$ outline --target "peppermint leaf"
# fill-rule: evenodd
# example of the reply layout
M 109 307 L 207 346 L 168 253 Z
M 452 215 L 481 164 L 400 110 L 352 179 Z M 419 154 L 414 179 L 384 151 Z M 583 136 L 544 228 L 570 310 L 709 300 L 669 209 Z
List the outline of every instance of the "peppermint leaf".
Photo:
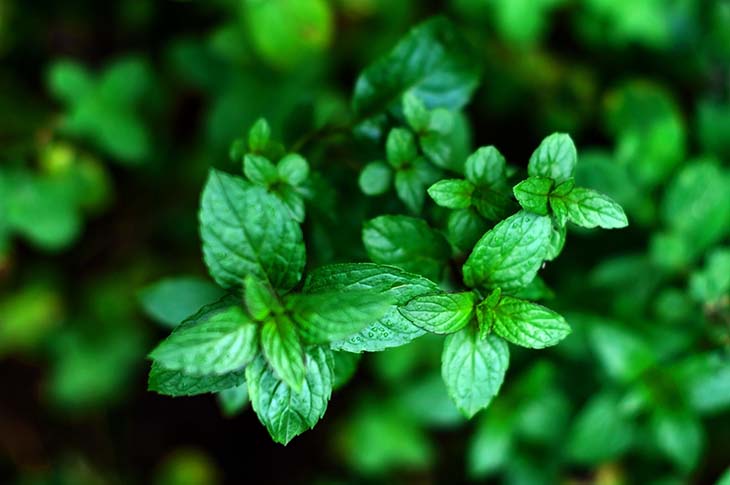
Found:
M 277 315 L 276 317 L 266 322 L 261 329 L 261 346 L 264 355 L 278 377 L 296 392 L 300 392 L 304 377 L 305 369 L 303 348 L 293 322 L 285 315 Z
M 287 291 L 299 282 L 305 263 L 305 251 L 301 229 L 290 216 L 287 209 L 280 201 L 260 187 L 253 186 L 242 179 L 215 170 L 211 170 L 202 198 L 200 216 L 200 222 L 204 259 L 214 279 L 224 288 L 242 286 L 245 276 L 251 274 L 269 281 L 274 288 Z
M 449 394 L 459 409 L 469 418 L 488 406 L 494 396 L 498 393 L 503 381 L 509 362 L 509 353 L 507 345 L 502 339 L 494 335 L 489 335 L 485 338 L 481 338 L 475 326 L 470 325 L 456 333 L 446 336 L 442 358 L 442 375 Z
M 495 333 L 509 342 L 524 347 L 539 349 L 555 345 L 567 336 L 571 332 L 570 327 L 562 316 L 546 307 L 510 296 L 503 296 L 495 308 L 488 310 L 491 316 L 491 322 L 492 328 Z
M 261 355 L 246 368 L 246 380 L 253 409 L 261 422 L 267 429 L 274 441 L 285 445 L 296 436 L 313 427 L 325 413 L 331 395 L 334 379 L 332 353 L 320 347 L 313 347 L 305 353 L 305 370 L 303 383 L 299 392 L 295 391 L 278 377 Z
M 577 152 L 574 144 L 571 138 L 568 134 L 560 133 L 554 133 L 544 139 L 531 156 L 528 165 L 528 175 L 532 177 L 545 177 L 553 179 L 557 184 L 573 177 L 577 160 Z
M 623 210 L 620 205 L 607 196 L 599 193 L 590 189 L 576 187 L 564 198 L 568 219 L 572 222 L 584 228 L 591 228 L 600 227 L 605 229 L 622 228 L 628 226 L 628 220 Z
M 449 334 L 458 331 L 468 324 L 474 314 L 475 296 L 472 292 L 428 295 L 417 297 L 412 300 L 399 311 L 415 325 L 429 332 L 439 334 Z
M 464 282 L 470 287 L 479 286 L 489 288 L 515 289 L 525 286 L 533 280 L 547 254 L 552 226 L 550 218 L 521 211 L 501 222 L 483 236 L 477 243 L 463 267 Z
M 433 185 L 428 189 L 428 193 L 435 202 L 440 206 L 452 209 L 462 209 L 471 206 L 471 197 L 474 187 L 468 180 L 448 179 L 442 180 Z

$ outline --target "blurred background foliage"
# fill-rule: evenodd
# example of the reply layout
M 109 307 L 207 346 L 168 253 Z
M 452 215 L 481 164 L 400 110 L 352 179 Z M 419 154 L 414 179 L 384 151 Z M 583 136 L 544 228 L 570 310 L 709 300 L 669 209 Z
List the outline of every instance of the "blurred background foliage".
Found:
M 453 483 L 482 480 L 513 484 L 562 483 L 730 483 L 730 193 L 730 2 L 723 0 L 378 0 L 42 1 L 0 0 L 0 376 L 0 482 L 27 484 L 153 483 L 167 485 L 231 483 Z M 351 118 L 350 100 L 356 74 L 394 44 L 415 23 L 439 12 L 452 18 L 473 48 L 483 81 L 467 111 L 471 148 L 494 143 L 512 162 L 524 167 L 532 147 L 552 131 L 569 131 L 579 147 L 578 183 L 608 193 L 626 207 L 631 228 L 599 236 L 576 229 L 559 262 L 545 271 L 555 296 L 550 305 L 566 312 L 575 331 L 561 346 L 539 354 L 515 351 L 506 384 L 493 404 L 469 423 L 458 414 L 439 377 L 440 338 L 426 336 L 404 347 L 351 360 L 360 372 L 334 400 L 319 427 L 284 448 L 273 444 L 245 406 L 245 391 L 175 401 L 146 392 L 146 352 L 165 332 L 172 294 L 183 317 L 218 291 L 207 282 L 200 258 L 196 216 L 199 193 L 209 166 L 227 167 L 229 145 L 263 115 L 279 138 L 301 150 L 342 194 L 306 226 L 310 264 L 364 258 L 359 225 L 375 208 L 392 207 L 391 200 L 347 198 L 362 165 L 382 156 L 336 131 Z M 183 277 L 151 286 L 165 274 Z

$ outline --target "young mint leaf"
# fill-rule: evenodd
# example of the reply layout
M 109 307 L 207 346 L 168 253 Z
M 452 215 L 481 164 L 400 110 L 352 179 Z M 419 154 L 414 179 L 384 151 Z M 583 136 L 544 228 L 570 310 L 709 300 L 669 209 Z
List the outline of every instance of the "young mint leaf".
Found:
M 557 184 L 573 177 L 577 160 L 577 152 L 574 144 L 571 138 L 568 134 L 560 133 L 554 133 L 544 139 L 531 156 L 528 165 L 528 175 L 532 177 L 545 177 L 553 179 Z
M 407 92 L 403 97 L 403 113 L 410 127 L 417 133 L 422 133 L 428 130 L 431 118 L 431 114 L 421 99 L 420 99 L 411 92 Z
M 483 236 L 477 243 L 463 267 L 464 282 L 470 287 L 478 287 L 510 289 L 516 289 L 524 286 L 534 279 L 544 260 L 549 246 L 552 225 L 550 218 L 521 211 L 501 222 Z
M 378 321 L 390 308 L 392 303 L 386 293 L 371 290 L 343 291 L 342 290 L 323 293 L 293 295 L 287 302 L 287 307 L 298 328 L 303 340 L 309 344 L 321 344 L 344 340 L 371 324 Z
M 467 180 L 478 186 L 485 186 L 492 187 L 497 186 L 505 180 L 506 176 L 506 161 L 499 151 L 493 146 L 489 146 L 480 148 L 467 158 L 465 165 L 465 173 Z
M 450 334 L 460 330 L 469 323 L 474 313 L 475 295 L 471 292 L 464 292 L 460 293 L 446 293 L 420 296 L 413 299 L 406 305 L 399 309 L 400 313 L 417 326 L 429 332 L 439 334 Z
M 167 369 L 157 362 L 153 362 L 149 375 L 148 384 L 148 390 L 172 397 L 197 395 L 207 393 L 214 393 L 245 384 L 245 370 L 241 369 L 221 374 L 213 374 L 203 375 L 187 374 L 181 371 Z
M 453 112 L 444 108 L 435 108 L 430 114 L 428 129 L 431 133 L 442 135 L 448 135 L 454 129 L 455 117 Z
M 268 193 L 262 187 L 253 186 L 242 179 L 215 170 L 211 170 L 202 198 L 200 214 L 200 226 L 205 261 L 213 278 L 224 288 L 242 286 L 245 276 L 251 274 L 263 280 L 268 280 L 274 288 L 285 291 L 291 289 L 301 278 L 305 262 L 305 251 L 301 229 L 297 223 L 290 217 L 287 209 L 276 197 Z
M 472 194 L 472 204 L 476 209 L 485 219 L 493 221 L 499 221 L 508 215 L 513 208 L 513 204 L 508 196 L 496 190 L 486 187 L 477 187 Z
M 543 177 L 530 177 L 521 182 L 514 187 L 513 192 L 516 198 L 522 207 L 526 211 L 535 213 L 539 215 L 548 215 L 548 196 L 553 185 L 552 179 Z
M 567 223 L 569 216 L 569 212 L 567 203 L 565 198 L 553 194 L 549 198 L 549 204 L 556 222 L 559 227 L 564 227 Z
M 459 109 L 467 103 L 478 83 L 479 71 L 455 28 L 444 18 L 439 17 L 429 20 L 415 27 L 386 55 L 364 70 L 356 82 L 353 100 L 354 111 L 363 118 L 378 114 L 384 111 L 397 108 L 403 94 L 409 92 L 423 101 L 428 108 L 443 107 L 453 109 Z
M 422 295 L 440 292 L 438 285 L 427 279 L 394 267 L 367 263 L 335 264 L 322 267 L 310 273 L 305 282 L 303 292 L 308 293 L 323 293 L 337 291 L 343 292 L 368 290 L 385 294 L 393 303 L 381 318 L 350 338 L 331 344 L 332 348 L 349 352 L 374 352 L 403 345 L 425 334 L 425 331 L 414 325 L 399 312 L 399 308 L 405 305 L 412 299 Z
M 332 390 L 334 377 L 333 370 L 334 363 L 331 352 L 321 347 L 312 347 L 305 353 L 305 370 L 304 379 L 300 392 L 296 392 L 284 382 L 282 382 L 267 364 L 262 355 L 257 358 L 246 368 L 246 380 L 253 409 L 270 434 L 274 441 L 285 445 L 294 437 L 313 427 L 325 413 Z
M 471 197 L 474 187 L 469 181 L 456 179 L 446 179 L 438 182 L 433 185 L 428 189 L 428 193 L 435 202 L 440 206 L 452 209 L 462 209 L 471 206 Z
M 392 168 L 383 162 L 371 162 L 365 166 L 358 179 L 358 183 L 363 193 L 371 196 L 380 195 L 386 192 L 391 185 L 392 173 Z
M 261 345 L 264 356 L 279 378 L 296 392 L 300 392 L 305 372 L 304 351 L 294 324 L 287 315 L 278 315 L 263 324 L 261 331 Z
M 191 316 L 204 306 L 222 297 L 224 292 L 211 282 L 195 277 L 179 277 L 175 278 L 166 278 L 144 288 L 139 292 L 139 299 L 144 310 L 150 317 L 170 327 L 176 326 L 186 318 Z
M 447 223 L 447 228 L 448 240 L 458 251 L 463 252 L 469 251 L 487 230 L 489 226 L 485 220 L 478 214 L 474 208 L 451 211 Z
M 393 168 L 398 169 L 404 168 L 413 163 L 418 156 L 417 148 L 414 136 L 409 130 L 402 128 L 393 128 L 388 135 L 386 142 L 386 156 L 388 161 Z
M 295 153 L 291 153 L 284 156 L 277 164 L 278 179 L 292 186 L 298 186 L 305 182 L 309 175 L 309 167 L 308 162 L 300 155 Z
M 510 296 L 503 296 L 495 308 L 491 309 L 492 321 L 492 328 L 495 333 L 513 344 L 530 348 L 539 349 L 555 345 L 567 336 L 571 331 L 570 327 L 562 316 L 546 307 Z
M 276 167 L 273 163 L 263 156 L 254 154 L 246 154 L 244 158 L 244 165 L 243 170 L 246 177 L 253 183 L 266 187 L 273 185 L 278 179 L 278 173 Z
M 234 306 L 213 315 L 207 320 L 198 322 L 193 325 L 182 325 L 177 328 L 150 353 L 151 358 L 169 370 L 179 370 L 191 374 L 221 374 L 237 370 L 245 366 L 255 355 L 257 348 L 257 327 L 239 307 Z
M 267 149 L 271 136 L 271 130 L 267 120 L 263 118 L 259 118 L 252 126 L 248 134 L 248 146 L 250 151 L 256 154 L 264 153 Z
M 244 302 L 249 313 L 253 319 L 260 322 L 265 320 L 267 316 L 272 313 L 281 313 L 282 308 L 273 289 L 270 288 L 267 283 L 263 282 L 256 277 L 250 274 L 246 276 L 244 286 Z
M 551 261 L 558 257 L 560 253 L 561 253 L 565 243 L 567 230 L 565 225 L 558 225 L 557 228 L 554 224 L 551 231 L 549 246 L 545 257 L 546 261 Z
M 248 390 L 247 384 L 245 382 L 237 386 L 220 391 L 217 396 L 220 407 L 224 416 L 228 417 L 232 417 L 244 410 L 249 401 Z
M 589 228 L 601 227 L 605 229 L 622 228 L 628 226 L 628 221 L 624 212 L 620 205 L 607 196 L 599 193 L 590 189 L 575 187 L 568 195 L 563 198 L 566 207 L 568 220 L 582 227 Z
M 395 177 L 395 186 L 397 195 L 413 213 L 420 213 L 425 199 L 426 188 L 437 180 L 440 175 L 439 171 L 423 158 L 419 157 L 414 162 L 409 168 L 398 170 Z
M 494 396 L 498 393 L 503 381 L 509 362 L 509 353 L 507 345 L 502 339 L 494 335 L 489 335 L 485 338 L 481 338 L 475 326 L 469 325 L 458 332 L 448 335 L 445 340 L 442 358 L 442 375 L 450 396 L 454 401 L 459 409 L 469 418 L 482 409 L 486 408 Z
M 368 255 L 373 262 L 398 266 L 407 271 L 418 273 L 434 280 L 440 280 L 450 253 L 449 245 L 441 234 L 428 226 L 424 220 L 406 216 L 391 215 L 378 217 L 367 222 L 363 229 L 363 241 Z

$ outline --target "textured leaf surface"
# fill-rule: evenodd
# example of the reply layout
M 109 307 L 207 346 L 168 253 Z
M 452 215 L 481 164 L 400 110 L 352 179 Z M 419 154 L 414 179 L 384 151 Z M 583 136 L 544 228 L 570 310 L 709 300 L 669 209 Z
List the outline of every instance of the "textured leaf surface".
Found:
M 353 336 L 344 340 L 332 343 L 332 348 L 350 352 L 373 352 L 403 345 L 425 334 L 424 330 L 414 325 L 397 310 L 419 295 L 436 293 L 440 291 L 437 285 L 428 279 L 404 271 L 396 267 L 367 263 L 355 263 L 353 264 L 339 264 L 324 266 L 310 273 L 304 285 L 304 292 L 314 293 L 334 291 L 369 290 L 386 294 L 393 304 L 381 318 Z
M 246 369 L 246 381 L 252 406 L 262 424 L 266 427 L 274 441 L 286 444 L 294 437 L 313 427 L 325 413 L 331 394 L 334 380 L 332 355 L 330 351 L 320 347 L 312 347 L 305 355 L 305 378 L 300 392 L 295 392 L 285 383 L 281 381 L 261 356 L 254 360 Z
M 525 347 L 539 349 L 555 345 L 570 333 L 570 327 L 562 316 L 546 307 L 510 296 L 503 296 L 498 305 L 493 310 L 493 329 L 495 333 L 511 343 Z
M 567 211 L 567 216 L 570 221 L 582 227 L 589 228 L 601 227 L 605 229 L 622 228 L 628 226 L 628 220 L 621 206 L 609 197 L 593 190 L 577 187 L 564 197 Z
M 270 320 L 264 324 L 261 330 L 261 345 L 263 353 L 278 377 L 297 392 L 301 389 L 305 371 L 304 362 L 304 351 L 295 327 L 292 321 L 286 315 L 277 315 L 275 319 Z
M 424 220 L 406 216 L 381 216 L 367 222 L 363 229 L 363 240 L 367 252 L 371 260 L 377 263 L 390 264 L 400 267 L 407 271 L 417 273 L 435 280 L 439 280 L 445 266 L 446 261 L 450 255 L 450 248 L 444 237 L 437 231 L 429 227 Z
M 200 223 L 204 257 L 213 278 L 223 287 L 242 286 L 245 276 L 250 273 L 262 279 L 268 279 L 275 288 L 288 291 L 300 280 L 305 262 L 305 251 L 301 229 L 290 216 L 286 207 L 275 197 L 262 188 L 249 184 L 242 179 L 212 169 L 201 199 Z
M 151 368 L 148 381 L 148 390 L 170 396 L 188 396 L 209 393 L 219 392 L 245 383 L 245 370 L 243 369 L 222 374 L 201 375 L 187 374 L 178 370 L 170 370 L 155 362 Z
M 537 176 L 550 178 L 559 183 L 569 178 L 573 177 L 577 160 L 577 152 L 574 143 L 569 135 L 562 133 L 554 133 L 544 139 L 538 147 L 533 153 L 528 164 L 528 173 L 530 177 Z
M 469 418 L 487 406 L 500 389 L 509 363 L 509 351 L 505 341 L 494 335 L 489 335 L 482 339 L 474 326 L 468 326 L 460 331 L 446 337 L 442 358 L 442 375 L 450 395 L 460 410 Z
M 483 236 L 477 243 L 463 267 L 464 282 L 471 287 L 482 286 L 490 288 L 515 289 L 526 285 L 533 280 L 546 256 L 550 241 L 551 225 L 550 217 L 537 215 L 521 211 L 501 222 Z
M 474 313 L 475 296 L 471 291 L 461 293 L 447 293 L 421 296 L 413 299 L 407 305 L 400 309 L 401 314 L 417 326 L 429 332 L 439 334 L 448 334 L 458 331 L 468 324 Z

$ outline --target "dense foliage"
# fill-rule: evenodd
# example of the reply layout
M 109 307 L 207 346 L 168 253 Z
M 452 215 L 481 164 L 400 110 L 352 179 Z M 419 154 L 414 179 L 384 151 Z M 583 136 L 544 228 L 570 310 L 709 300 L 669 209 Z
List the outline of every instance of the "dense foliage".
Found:
M 718 1 L 470 0 L 427 2 L 372 0 L 218 0 L 205 3 L 121 1 L 106 7 L 83 1 L 68 7 L 0 0 L 0 242 L 0 364 L 8 377 L 0 403 L 0 481 L 12 483 L 235 483 L 252 479 L 286 483 L 450 483 L 487 480 L 509 483 L 729 483 L 730 473 L 730 2 Z

